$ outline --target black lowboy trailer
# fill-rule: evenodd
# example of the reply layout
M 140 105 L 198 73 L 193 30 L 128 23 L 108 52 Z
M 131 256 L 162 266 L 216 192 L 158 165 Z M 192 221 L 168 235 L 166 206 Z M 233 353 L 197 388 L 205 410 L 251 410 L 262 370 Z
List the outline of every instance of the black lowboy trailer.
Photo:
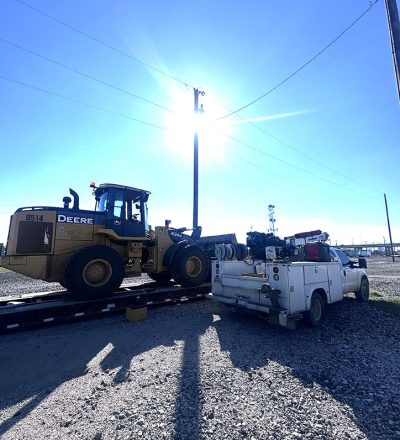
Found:
M 8 297 L 2 297 L 0 301 L 0 332 L 6 332 L 75 320 L 85 318 L 104 315 L 117 312 L 123 312 L 128 309 L 138 309 L 166 304 L 174 304 L 204 298 L 211 292 L 211 284 L 207 283 L 194 287 L 166 286 L 155 286 L 150 284 L 120 287 L 111 297 L 94 300 L 80 301 L 71 299 L 64 291 L 50 292 Z

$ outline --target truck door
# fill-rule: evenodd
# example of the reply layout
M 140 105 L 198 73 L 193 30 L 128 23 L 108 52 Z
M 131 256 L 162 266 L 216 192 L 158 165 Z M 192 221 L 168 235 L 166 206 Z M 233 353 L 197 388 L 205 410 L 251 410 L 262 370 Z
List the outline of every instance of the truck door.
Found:
M 342 273 L 342 268 L 341 263 L 332 263 L 327 264 L 328 272 L 329 288 L 329 292 L 330 302 L 338 301 L 343 299 Z
M 335 249 L 335 252 L 341 263 L 341 272 L 343 288 L 343 293 L 347 293 L 352 292 L 358 287 L 358 272 L 351 268 L 351 262 L 348 256 L 342 251 L 338 249 Z

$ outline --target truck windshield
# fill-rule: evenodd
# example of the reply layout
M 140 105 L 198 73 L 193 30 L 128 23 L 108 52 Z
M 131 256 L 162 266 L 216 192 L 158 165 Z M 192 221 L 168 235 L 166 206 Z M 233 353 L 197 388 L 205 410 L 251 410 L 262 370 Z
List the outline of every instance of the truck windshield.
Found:
M 343 266 L 348 265 L 350 264 L 350 260 L 348 256 L 342 251 L 338 249 L 336 249 L 337 256 L 338 256 Z

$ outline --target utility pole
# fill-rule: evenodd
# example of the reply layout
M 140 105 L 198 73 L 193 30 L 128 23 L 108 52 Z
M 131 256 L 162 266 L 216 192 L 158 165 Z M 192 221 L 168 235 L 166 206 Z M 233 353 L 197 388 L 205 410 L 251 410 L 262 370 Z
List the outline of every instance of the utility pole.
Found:
M 386 194 L 384 194 L 384 198 L 385 202 L 386 212 L 388 227 L 390 242 L 391 251 L 392 257 L 393 262 L 395 262 L 394 252 L 393 247 L 392 237 L 391 233 L 390 222 L 389 218 L 388 209 L 387 203 Z
M 196 228 L 198 225 L 198 130 L 196 125 L 194 135 L 194 169 L 193 200 L 193 228 Z M 197 118 L 199 111 L 199 95 L 204 96 L 205 92 L 198 89 L 194 87 L 194 107 L 195 117 Z
M 393 59 L 396 77 L 399 99 L 400 101 L 400 25 L 398 12 L 396 0 L 385 0 L 388 23 L 391 42 Z

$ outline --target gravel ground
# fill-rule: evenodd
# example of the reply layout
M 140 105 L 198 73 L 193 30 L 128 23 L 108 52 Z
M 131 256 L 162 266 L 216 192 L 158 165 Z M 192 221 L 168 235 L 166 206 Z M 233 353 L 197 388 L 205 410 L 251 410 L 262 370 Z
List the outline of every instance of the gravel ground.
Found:
M 0 336 L 0 439 L 23 439 L 304 439 L 400 439 L 400 310 L 389 306 L 386 298 L 373 298 L 368 304 L 360 304 L 351 297 L 331 307 L 324 327 L 313 329 L 301 324 L 295 332 L 269 325 L 263 320 L 247 313 L 235 313 L 210 300 L 151 309 L 147 320 L 131 324 L 120 315 Z M 368 259 L 371 288 L 387 296 L 400 294 L 397 276 L 400 263 L 386 264 Z M 0 273 L 1 288 L 10 292 L 13 284 L 9 273 Z M 38 290 L 49 290 L 40 284 Z

